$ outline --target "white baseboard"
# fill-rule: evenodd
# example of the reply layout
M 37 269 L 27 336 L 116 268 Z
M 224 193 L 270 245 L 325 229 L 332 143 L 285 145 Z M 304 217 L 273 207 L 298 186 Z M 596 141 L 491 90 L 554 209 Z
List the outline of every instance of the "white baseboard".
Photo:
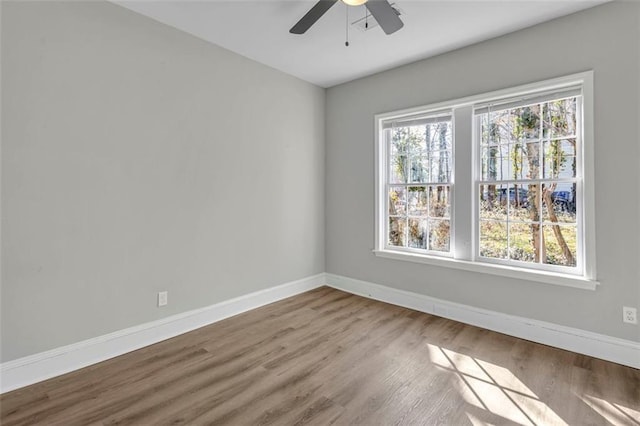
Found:
M 328 286 L 358 295 L 450 319 L 524 339 L 640 369 L 640 343 L 541 321 L 506 314 L 446 301 L 419 294 L 333 274 L 326 274 L 326 282 Z
M 325 273 L 316 275 L 249 294 L 202 308 L 190 311 L 86 340 L 69 345 L 0 364 L 0 393 L 6 392 L 64 374 L 144 347 L 261 306 L 325 285 Z

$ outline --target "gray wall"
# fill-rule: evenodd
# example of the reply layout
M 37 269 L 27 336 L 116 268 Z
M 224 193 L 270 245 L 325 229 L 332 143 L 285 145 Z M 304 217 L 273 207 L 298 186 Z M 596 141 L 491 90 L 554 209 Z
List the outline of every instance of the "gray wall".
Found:
M 640 342 L 639 327 L 622 323 L 622 305 L 640 307 L 640 255 L 639 152 L 640 3 L 617 2 L 588 10 L 466 48 L 329 89 L 327 93 L 326 256 L 328 272 L 377 283 L 464 304 L 578 328 Z M 595 292 L 375 257 L 371 251 L 374 245 L 374 121 L 373 114 L 458 98 L 590 69 L 595 71 L 595 92 L 597 271 L 602 284 Z
M 1 308 L 2 362 L 214 303 L 324 271 L 324 90 L 135 14 L 116 5 L 100 2 L 2 2 L 2 261 Z M 169 290 L 169 306 L 156 308 L 156 292 Z

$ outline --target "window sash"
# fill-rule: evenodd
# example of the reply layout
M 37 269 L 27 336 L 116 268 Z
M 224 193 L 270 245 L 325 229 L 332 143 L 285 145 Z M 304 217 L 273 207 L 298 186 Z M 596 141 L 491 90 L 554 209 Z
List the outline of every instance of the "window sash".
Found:
M 574 86 L 560 91 L 556 90 L 542 91 L 519 97 L 506 97 L 474 105 L 474 133 L 472 142 L 476 153 L 475 158 L 474 188 L 475 232 L 473 237 L 474 253 L 474 261 L 482 263 L 490 263 L 521 268 L 579 275 L 584 275 L 584 236 L 582 178 L 582 144 L 582 114 L 583 102 L 581 86 Z M 539 149 L 538 165 L 540 169 L 538 177 L 523 179 L 482 179 L 482 172 L 481 139 L 480 120 L 481 116 L 488 113 L 503 111 L 529 105 L 541 104 L 556 101 L 576 97 L 576 132 L 574 136 L 576 140 L 576 173 L 574 177 L 566 178 L 546 178 L 542 176 L 544 164 L 543 147 Z M 537 200 L 540 211 L 538 221 L 519 221 L 508 214 L 505 220 L 496 220 L 507 226 L 514 224 L 534 223 L 540 226 L 537 244 L 541 247 L 546 243 L 544 237 L 544 227 L 555 223 L 543 220 L 543 201 L 541 197 L 542 185 L 549 182 L 565 183 L 575 185 L 576 215 L 575 223 L 571 225 L 576 227 L 575 266 L 556 265 L 545 263 L 541 259 L 531 262 L 508 258 L 481 256 L 481 231 L 483 222 L 488 220 L 481 218 L 480 203 L 480 187 L 488 185 L 507 186 L 506 203 L 510 203 L 510 189 L 511 185 L 526 186 L 531 184 L 538 185 Z M 541 145 L 552 137 L 543 138 L 541 128 L 538 140 Z M 511 246 L 509 232 L 507 232 L 507 248 Z M 558 225 L 565 226 L 562 222 Z
M 449 178 L 441 180 L 434 179 L 429 172 L 429 178 L 410 183 L 411 175 L 405 176 L 408 182 L 391 182 L 392 136 L 390 130 L 401 128 L 451 122 L 451 127 L 453 132 L 453 118 L 451 108 L 443 111 L 424 113 L 381 121 L 379 137 L 384 141 L 384 156 L 382 163 L 384 170 L 384 190 L 383 213 L 381 217 L 383 221 L 382 231 L 383 247 L 389 250 L 411 253 L 427 254 L 440 257 L 451 257 L 453 242 L 453 181 L 454 170 L 453 133 L 451 137 L 451 149 L 438 149 L 428 150 L 424 153 L 429 157 L 444 152 L 450 153 Z M 426 248 L 411 247 L 409 241 L 409 220 L 426 220 L 430 226 L 432 221 L 445 221 L 449 223 L 448 251 L 437 250 L 431 249 L 431 241 L 426 242 Z M 391 189 L 400 187 L 405 189 L 405 203 L 409 204 L 409 188 L 424 188 L 427 195 L 427 214 L 417 216 L 409 214 L 408 205 L 404 214 L 394 215 L 390 214 L 390 201 L 389 196 Z M 431 216 L 430 199 L 428 199 L 431 189 L 437 187 L 446 187 L 448 191 L 447 199 L 449 212 L 446 217 Z M 390 244 L 390 222 L 391 218 L 404 220 L 405 224 L 404 237 L 404 246 Z M 408 171 L 409 157 L 407 155 L 405 167 Z M 432 230 L 429 226 L 427 233 L 427 240 Z

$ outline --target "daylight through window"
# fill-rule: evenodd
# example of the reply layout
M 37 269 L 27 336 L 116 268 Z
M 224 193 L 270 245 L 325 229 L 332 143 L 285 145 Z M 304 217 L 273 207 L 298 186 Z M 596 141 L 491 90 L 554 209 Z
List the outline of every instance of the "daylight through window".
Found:
M 522 106 L 499 107 L 493 111 L 491 107 L 476 110 L 476 120 L 479 127 L 478 140 L 481 164 L 479 170 L 479 257 L 571 267 L 577 267 L 579 235 L 577 228 L 577 208 L 580 201 L 577 174 L 578 168 L 577 157 L 580 140 L 579 124 L 581 97 L 572 93 L 546 95 L 544 101 L 522 101 Z
M 595 282 L 593 234 L 593 195 L 592 74 L 588 72 L 548 81 L 418 108 L 376 115 L 376 255 L 511 276 L 520 272 L 537 273 L 542 281 L 553 282 L 555 277 Z
M 445 253 L 450 252 L 451 206 L 450 202 L 452 163 L 452 122 L 450 114 L 441 116 L 430 116 L 385 124 L 385 137 L 389 154 L 387 187 L 388 201 L 388 219 L 387 242 L 389 246 Z

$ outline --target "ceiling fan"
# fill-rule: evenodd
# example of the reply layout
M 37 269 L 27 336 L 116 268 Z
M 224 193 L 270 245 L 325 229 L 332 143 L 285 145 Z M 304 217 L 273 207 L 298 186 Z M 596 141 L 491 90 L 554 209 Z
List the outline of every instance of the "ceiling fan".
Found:
M 387 0 L 340 0 L 347 5 L 352 6 L 366 5 L 365 6 L 386 34 L 391 34 L 397 31 L 403 27 L 403 23 L 398 16 Z M 333 6 L 339 0 L 320 0 L 288 31 L 293 34 L 303 34 Z

